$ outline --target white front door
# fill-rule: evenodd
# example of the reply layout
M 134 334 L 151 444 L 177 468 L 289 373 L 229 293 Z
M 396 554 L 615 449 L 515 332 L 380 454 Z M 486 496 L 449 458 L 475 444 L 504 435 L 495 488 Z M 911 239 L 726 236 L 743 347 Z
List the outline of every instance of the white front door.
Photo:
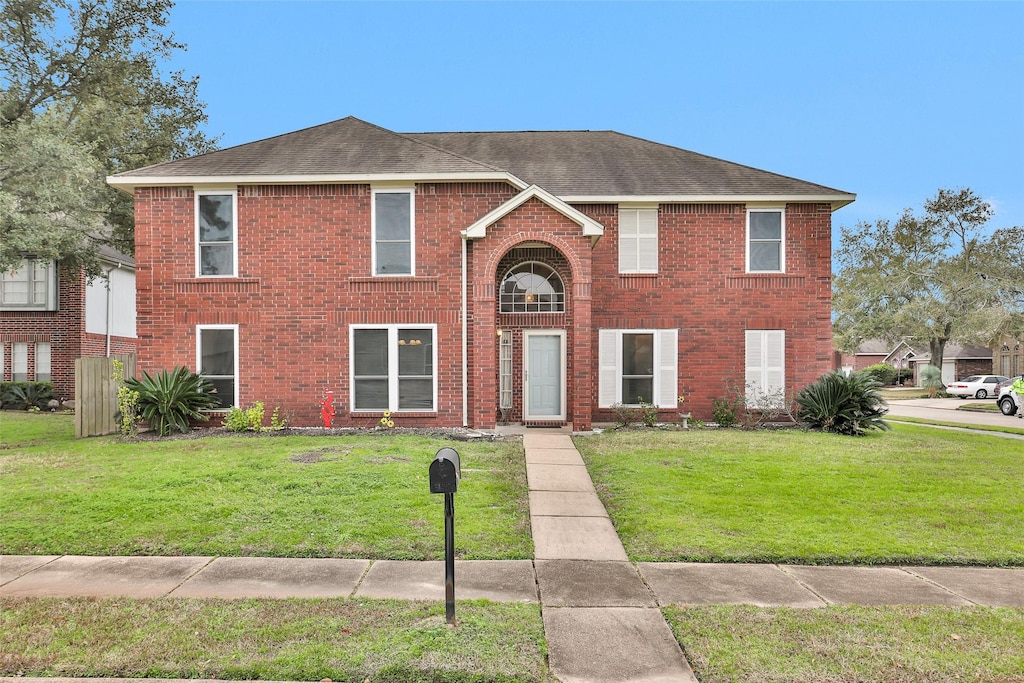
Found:
M 557 421 L 564 421 L 566 417 L 565 402 L 565 332 L 560 330 L 526 330 L 524 334 L 524 420 Z

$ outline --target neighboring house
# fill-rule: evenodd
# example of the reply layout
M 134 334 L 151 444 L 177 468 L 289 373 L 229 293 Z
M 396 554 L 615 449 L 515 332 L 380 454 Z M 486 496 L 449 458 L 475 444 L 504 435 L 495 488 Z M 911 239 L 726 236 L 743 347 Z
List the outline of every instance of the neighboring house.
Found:
M 594 421 L 612 421 L 614 404 L 654 403 L 663 419 L 677 420 L 678 394 L 686 394 L 686 410 L 710 419 L 712 398 L 724 395 L 727 382 L 795 392 L 831 368 L 831 213 L 855 199 L 852 194 L 610 131 L 398 134 L 351 117 L 265 140 L 111 176 L 108 183 L 135 196 L 140 371 L 187 365 L 212 380 L 225 404 L 280 406 L 294 425 L 319 425 L 319 404 L 328 390 L 335 396 L 336 425 L 374 426 L 386 410 L 398 426 L 493 427 L 499 419 L 589 429 Z
M 953 343 L 947 343 L 943 351 L 943 359 L 941 376 L 943 384 L 948 384 L 967 376 L 978 374 L 993 374 L 993 354 L 991 348 L 970 346 L 965 346 Z M 915 356 L 912 360 L 914 371 L 915 383 L 920 385 L 919 374 L 920 368 L 930 363 L 930 354 L 926 349 L 921 353 Z
M 75 398 L 75 359 L 84 356 L 105 356 L 115 353 L 134 353 L 136 349 L 134 259 L 109 249 L 101 249 L 101 261 L 106 275 L 88 282 L 83 272 L 68 273 L 55 262 L 27 259 L 17 271 L 0 274 L 0 372 L 4 381 L 52 381 L 57 398 Z
M 999 340 L 992 348 L 993 373 L 1005 376 L 1016 376 L 1024 373 L 1024 344 L 1021 339 L 1015 339 L 1007 335 L 1002 335 Z
M 885 363 L 898 370 L 909 369 L 909 362 L 916 354 L 915 350 L 905 341 L 900 341 L 895 346 L 881 339 L 866 340 L 858 346 L 853 354 L 838 353 L 837 368 L 849 372 L 857 371 L 876 364 Z

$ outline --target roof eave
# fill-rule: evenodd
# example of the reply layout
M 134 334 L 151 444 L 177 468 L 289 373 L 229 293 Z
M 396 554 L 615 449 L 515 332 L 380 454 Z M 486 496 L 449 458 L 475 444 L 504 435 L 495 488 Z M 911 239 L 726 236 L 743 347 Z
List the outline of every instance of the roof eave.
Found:
M 419 183 L 430 182 L 446 183 L 453 182 L 507 182 L 522 191 L 529 185 L 511 173 L 451 172 L 445 173 L 424 173 L 296 174 L 248 174 L 202 175 L 138 176 L 122 174 L 107 177 L 106 182 L 113 187 L 131 195 L 136 187 L 180 186 L 290 185 L 307 184 L 357 184 L 395 182 Z
M 626 202 L 667 204 L 710 203 L 829 203 L 834 211 L 856 201 L 856 194 L 838 193 L 837 194 L 779 195 L 743 194 L 734 195 L 724 194 L 678 195 L 671 194 L 657 195 L 563 195 L 559 197 L 562 201 L 573 204 L 614 204 Z

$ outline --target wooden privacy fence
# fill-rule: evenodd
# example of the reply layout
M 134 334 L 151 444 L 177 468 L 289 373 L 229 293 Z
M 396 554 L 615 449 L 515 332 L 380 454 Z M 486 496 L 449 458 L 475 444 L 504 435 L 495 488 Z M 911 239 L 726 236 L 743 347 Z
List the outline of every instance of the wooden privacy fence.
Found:
M 135 376 L 136 358 L 134 354 L 118 354 L 110 357 L 83 357 L 75 360 L 76 405 L 75 410 L 75 434 L 76 438 L 117 433 L 119 429 L 118 421 L 115 416 L 117 412 L 117 384 L 111 379 L 114 372 L 114 359 L 123 362 L 123 374 L 125 378 Z

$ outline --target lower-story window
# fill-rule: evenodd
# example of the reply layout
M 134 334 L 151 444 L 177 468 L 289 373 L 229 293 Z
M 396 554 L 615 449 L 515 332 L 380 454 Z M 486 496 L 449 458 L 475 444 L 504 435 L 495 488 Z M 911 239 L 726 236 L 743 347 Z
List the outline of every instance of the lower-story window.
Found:
M 599 332 L 599 407 L 607 408 L 615 404 L 636 405 L 642 402 L 665 408 L 677 407 L 677 386 L 678 364 L 677 343 L 677 329 L 644 330 L 606 330 Z
M 215 389 L 219 404 L 214 410 L 226 409 L 238 405 L 238 325 L 211 325 L 197 327 L 197 353 L 199 373 L 202 377 L 212 384 Z
M 357 326 L 351 327 L 351 347 L 352 405 L 354 411 L 407 411 L 436 412 L 436 348 L 435 344 L 436 326 Z

